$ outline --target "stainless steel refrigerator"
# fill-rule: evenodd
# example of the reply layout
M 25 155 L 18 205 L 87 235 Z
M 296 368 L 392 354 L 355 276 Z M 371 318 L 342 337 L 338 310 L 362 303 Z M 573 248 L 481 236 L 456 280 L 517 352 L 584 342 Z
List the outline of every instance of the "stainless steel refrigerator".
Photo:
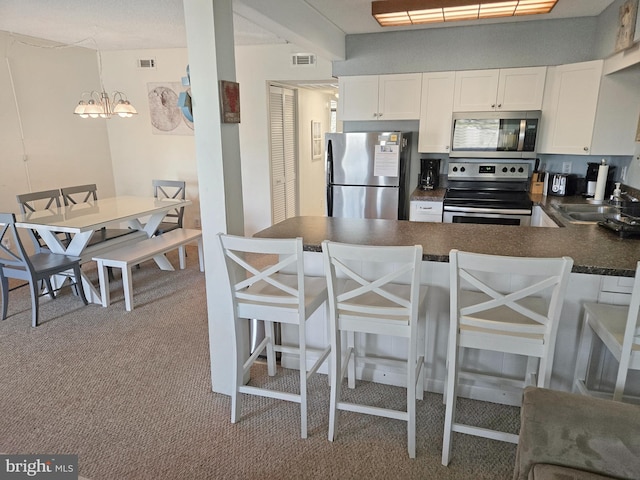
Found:
M 327 214 L 334 217 L 359 218 L 408 219 L 409 205 L 409 189 L 410 133 L 396 132 L 356 132 L 352 133 L 328 133 L 325 138 L 326 144 Z

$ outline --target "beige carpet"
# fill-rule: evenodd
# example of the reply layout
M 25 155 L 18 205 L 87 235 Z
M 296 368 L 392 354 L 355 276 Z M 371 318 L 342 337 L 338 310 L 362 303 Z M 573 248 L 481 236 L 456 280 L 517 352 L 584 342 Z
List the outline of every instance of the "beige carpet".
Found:
M 78 454 L 80 475 L 94 480 L 167 479 L 511 479 L 516 446 L 454 433 L 453 460 L 448 468 L 440 464 L 444 409 L 441 395 L 426 393 L 424 401 L 418 402 L 417 459 L 409 460 L 406 449 L 406 430 L 403 422 L 342 412 L 336 442 L 327 441 L 328 387 L 325 375 L 316 376 L 310 383 L 309 439 L 299 439 L 299 411 L 297 405 L 281 401 L 245 396 L 242 422 L 230 424 L 229 397 L 211 392 L 209 369 L 208 338 L 203 274 L 198 271 L 196 250 L 189 251 L 187 271 L 160 272 L 151 261 L 134 271 L 134 310 L 126 313 L 119 279 L 112 283 L 112 305 L 106 309 L 96 305 L 83 306 L 67 287 L 55 301 L 42 300 L 41 327 L 31 329 L 28 292 L 25 287 L 10 293 L 9 318 L 0 324 L 0 451 L 7 453 L 39 453 Z M 501 426 L 517 433 L 520 409 L 464 400 L 458 402 L 461 415 L 476 418 L 483 426 Z M 404 389 L 360 382 L 354 394 L 366 396 L 371 402 L 394 403 L 402 407 Z M 279 380 L 287 389 L 295 386 L 296 372 L 290 370 Z M 260 364 L 252 371 L 255 383 L 270 382 Z M 92 279 L 98 278 L 90 265 L 84 267 Z M 177 255 L 171 255 L 172 264 L 177 265 Z

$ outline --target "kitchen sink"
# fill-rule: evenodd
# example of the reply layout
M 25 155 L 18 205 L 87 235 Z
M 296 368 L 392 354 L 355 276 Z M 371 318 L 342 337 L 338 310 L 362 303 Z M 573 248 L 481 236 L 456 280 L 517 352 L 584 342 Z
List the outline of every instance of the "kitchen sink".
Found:
M 593 204 L 555 204 L 553 206 L 555 210 L 559 212 L 564 219 L 571 223 L 593 224 L 604 220 L 608 216 L 619 214 L 619 208 L 613 205 Z

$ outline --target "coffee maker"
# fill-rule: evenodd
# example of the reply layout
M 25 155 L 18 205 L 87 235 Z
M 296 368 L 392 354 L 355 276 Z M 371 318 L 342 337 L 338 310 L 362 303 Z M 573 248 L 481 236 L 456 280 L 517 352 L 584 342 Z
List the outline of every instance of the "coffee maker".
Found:
M 438 187 L 440 171 L 440 159 L 429 159 L 423 158 L 421 161 L 421 169 L 419 177 L 418 187 L 422 190 L 432 190 Z

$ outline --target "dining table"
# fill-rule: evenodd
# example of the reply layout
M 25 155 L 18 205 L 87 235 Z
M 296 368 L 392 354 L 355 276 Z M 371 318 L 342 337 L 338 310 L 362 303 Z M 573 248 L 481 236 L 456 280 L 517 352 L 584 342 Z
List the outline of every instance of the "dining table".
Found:
M 20 214 L 16 216 L 16 227 L 30 229 L 38 233 L 52 252 L 80 257 L 82 263 L 88 262 L 97 254 L 126 245 L 153 236 L 162 220 L 170 210 L 190 205 L 191 201 L 187 199 L 171 199 L 124 195 L 85 201 L 86 202 Z M 133 232 L 101 243 L 89 245 L 91 238 L 96 230 L 115 225 L 126 225 Z M 93 303 L 102 304 L 100 293 L 83 271 L 82 278 L 84 290 L 88 300 Z M 161 270 L 175 270 L 164 254 L 153 258 Z M 67 234 L 71 241 L 63 241 L 59 234 Z M 63 282 L 66 277 L 62 276 L 56 281 Z

